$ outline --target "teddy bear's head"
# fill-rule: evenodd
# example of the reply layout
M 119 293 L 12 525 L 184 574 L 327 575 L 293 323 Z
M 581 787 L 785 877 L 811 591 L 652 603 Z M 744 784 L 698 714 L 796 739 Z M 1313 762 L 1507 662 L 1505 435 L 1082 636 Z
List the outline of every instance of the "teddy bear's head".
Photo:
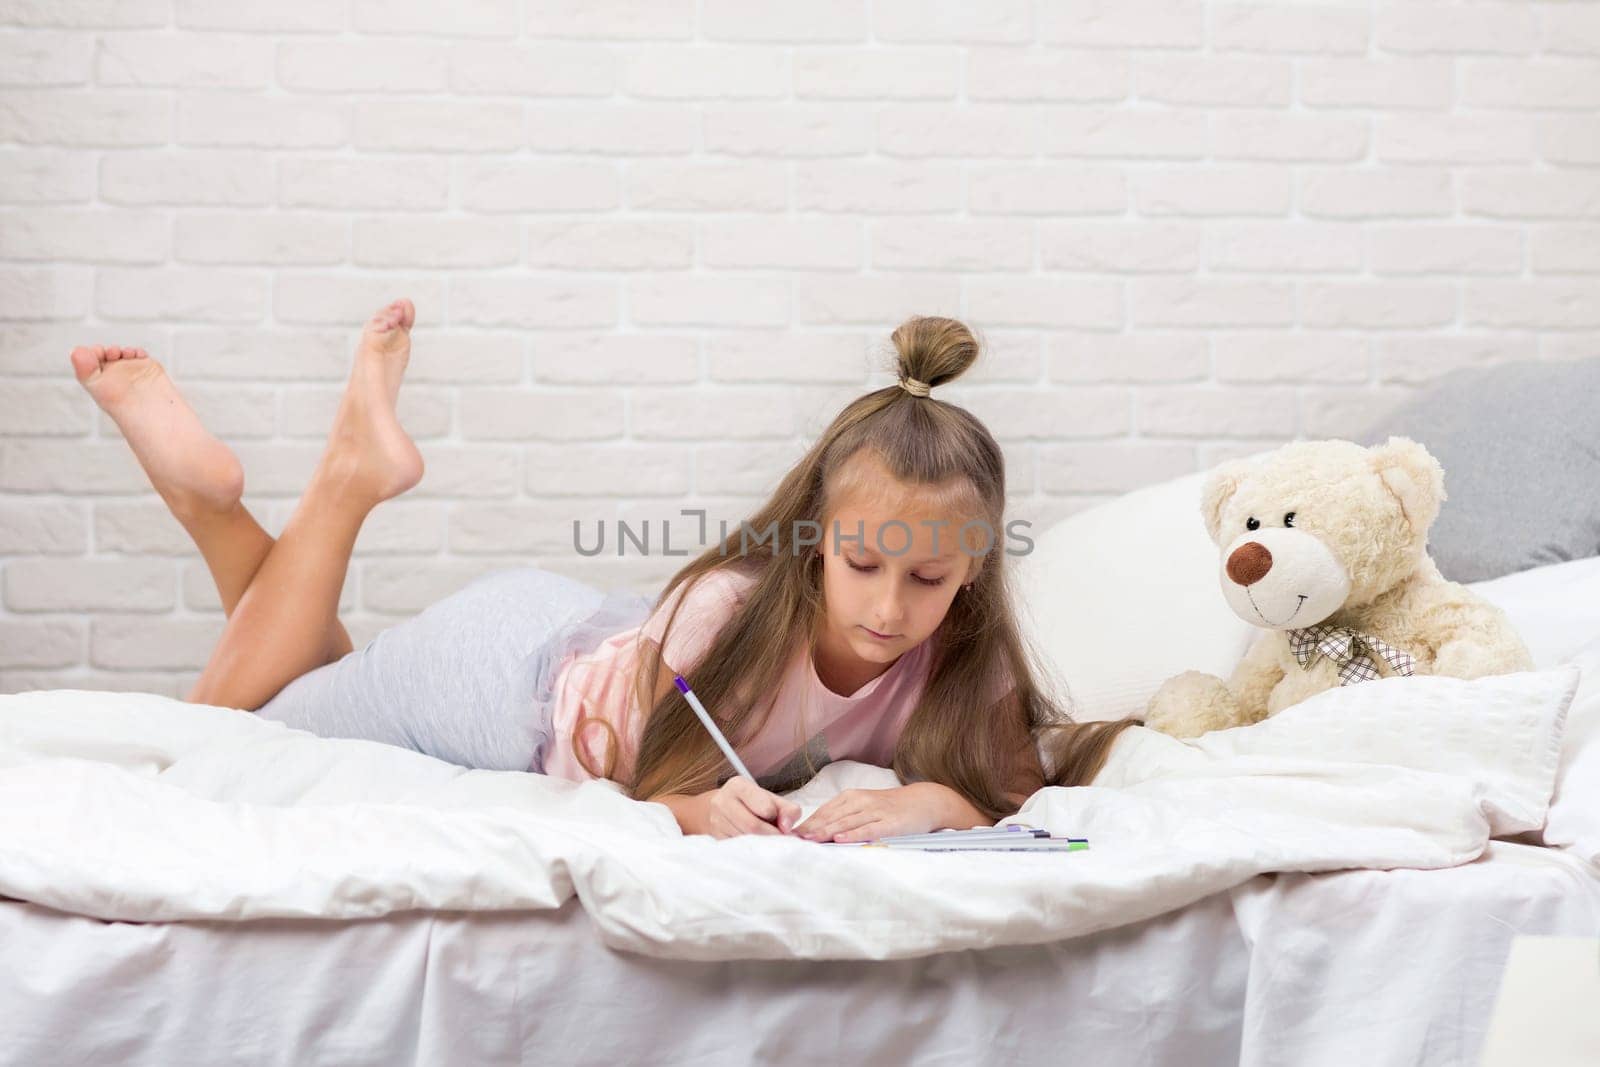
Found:
M 1241 618 L 1257 626 L 1284 631 L 1314 625 L 1346 606 L 1359 607 L 1388 591 L 1415 571 L 1426 551 L 1427 533 L 1445 499 L 1442 468 L 1422 445 L 1404 438 L 1392 438 L 1373 449 L 1337 440 L 1292 443 L 1262 457 L 1222 464 L 1205 480 L 1201 507 L 1210 537 L 1221 549 L 1221 584 L 1228 603 Z

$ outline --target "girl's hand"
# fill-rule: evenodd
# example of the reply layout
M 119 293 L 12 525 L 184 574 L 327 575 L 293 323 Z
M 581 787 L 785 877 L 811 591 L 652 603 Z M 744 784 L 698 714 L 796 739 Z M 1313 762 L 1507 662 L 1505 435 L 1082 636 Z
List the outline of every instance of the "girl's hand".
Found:
M 938 783 L 921 782 L 899 787 L 884 789 L 846 789 L 825 803 L 803 823 L 795 828 L 795 835 L 814 841 L 861 842 L 894 835 L 929 832 L 945 824 L 949 790 Z
M 735 776 L 710 793 L 707 809 L 707 830 L 714 837 L 727 838 L 744 834 L 787 834 L 799 818 L 801 811 L 799 805 L 775 795 L 742 776 Z

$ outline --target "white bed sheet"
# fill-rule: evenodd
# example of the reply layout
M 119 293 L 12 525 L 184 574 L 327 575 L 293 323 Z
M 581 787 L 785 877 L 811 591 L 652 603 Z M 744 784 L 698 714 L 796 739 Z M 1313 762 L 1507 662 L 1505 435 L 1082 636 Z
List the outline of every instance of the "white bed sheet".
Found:
M 1136 1062 L 1148 1065 L 1451 1065 L 1477 1062 L 1512 937 L 1518 934 L 1600 934 L 1600 875 L 1568 851 L 1496 840 L 1482 859 L 1456 868 L 1265 875 L 1157 918 L 1070 940 L 883 961 L 665 960 L 606 948 L 576 900 L 555 911 L 512 913 L 399 913 L 375 919 L 157 923 L 106 922 L 11 900 L 0 904 L 0 1063 L 233 1064 L 679 1063 L 710 1064 L 837 1062 L 1060 1064 L 1067 1049 L 1075 1062 Z
M 964 951 L 892 961 L 668 960 L 607 949 L 576 900 L 555 911 L 512 913 L 399 913 L 368 920 L 267 919 L 248 922 L 125 923 L 70 915 L 23 902 L 0 902 L 0 1064 L 74 1063 L 161 1067 L 177 1063 L 276 1065 L 491 1065 L 516 1063 L 698 1065 L 831 1063 L 960 1064 L 1138 1063 L 1158 1067 L 1237 1062 L 1247 952 L 1225 893 L 1153 919 L 1065 942 Z
M 1356 870 L 1316 875 L 1289 873 L 1261 876 L 1231 891 L 1241 931 L 1250 948 L 1251 968 L 1243 1015 L 1240 1067 L 1402 1067 L 1443 1067 L 1478 1063 L 1513 938 L 1519 934 L 1600 937 L 1600 872 L 1569 850 L 1494 840 L 1481 858 L 1450 869 Z

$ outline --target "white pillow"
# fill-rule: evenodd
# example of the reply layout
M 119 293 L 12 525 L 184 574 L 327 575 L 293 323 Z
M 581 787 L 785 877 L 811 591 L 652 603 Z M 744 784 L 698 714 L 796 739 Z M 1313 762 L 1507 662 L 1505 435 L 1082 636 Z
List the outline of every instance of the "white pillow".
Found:
M 1141 715 L 1157 689 L 1167 678 L 1194 668 L 1226 678 L 1259 631 L 1231 612 L 1218 585 L 1218 550 L 1207 534 L 1200 515 L 1202 472 L 1141 489 L 1072 516 L 1035 535 L 1032 551 L 1014 558 L 1017 608 L 1023 628 L 1055 677 L 1049 678 L 1079 720 L 1108 720 Z
M 1540 567 L 1467 586 L 1504 610 L 1528 646 L 1538 668 L 1545 669 L 1565 663 L 1576 663 L 1582 671 L 1578 688 L 1568 714 L 1554 793 L 1543 832 L 1532 836 L 1548 845 L 1569 848 L 1600 867 L 1600 556 Z

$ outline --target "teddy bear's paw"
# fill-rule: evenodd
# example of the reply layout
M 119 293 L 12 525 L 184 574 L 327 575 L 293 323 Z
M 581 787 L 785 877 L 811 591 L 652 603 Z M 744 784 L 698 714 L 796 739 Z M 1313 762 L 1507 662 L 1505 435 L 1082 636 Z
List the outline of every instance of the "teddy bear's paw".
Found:
M 1450 641 L 1441 646 L 1436 656 L 1430 674 L 1469 680 L 1482 677 L 1533 670 L 1532 660 L 1519 640 L 1506 640 L 1498 644 L 1469 639 Z
M 1178 738 L 1196 737 L 1211 731 L 1235 725 L 1238 719 L 1238 704 L 1221 679 L 1203 672 L 1189 671 L 1166 681 L 1152 699 L 1144 715 L 1145 726 Z

